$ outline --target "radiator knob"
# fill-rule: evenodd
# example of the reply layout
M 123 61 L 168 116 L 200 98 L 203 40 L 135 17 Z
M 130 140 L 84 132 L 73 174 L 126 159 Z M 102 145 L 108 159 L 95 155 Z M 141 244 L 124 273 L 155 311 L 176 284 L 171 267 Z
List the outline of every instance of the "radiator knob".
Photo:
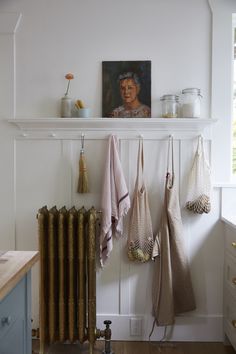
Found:
M 236 242 L 232 242 L 232 247 L 236 248 Z
M 9 317 L 3 317 L 1 320 L 1 322 L 3 326 L 6 325 L 10 325 L 11 321 L 11 316 L 7 316 Z
M 113 322 L 109 320 L 105 320 L 104 323 L 105 325 L 109 327 L 112 323 Z

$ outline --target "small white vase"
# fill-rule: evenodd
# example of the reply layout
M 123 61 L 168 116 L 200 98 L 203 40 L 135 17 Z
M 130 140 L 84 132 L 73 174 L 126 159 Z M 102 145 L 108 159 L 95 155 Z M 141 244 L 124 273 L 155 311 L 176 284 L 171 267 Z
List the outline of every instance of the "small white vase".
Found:
M 69 118 L 71 117 L 72 105 L 72 99 L 69 97 L 65 96 L 61 98 L 61 117 L 64 118 Z

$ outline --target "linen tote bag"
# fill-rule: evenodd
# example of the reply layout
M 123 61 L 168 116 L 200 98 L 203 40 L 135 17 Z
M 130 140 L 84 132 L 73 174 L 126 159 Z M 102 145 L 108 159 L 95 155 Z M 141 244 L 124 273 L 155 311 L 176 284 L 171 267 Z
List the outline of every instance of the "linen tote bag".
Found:
M 198 141 L 198 146 L 196 151 L 192 168 L 190 172 L 188 186 L 188 190 L 186 208 L 194 213 L 202 214 L 205 213 L 209 213 L 211 209 L 210 195 L 211 191 L 211 177 L 210 168 L 205 156 L 203 141 L 203 137 L 199 136 Z
M 134 193 L 132 206 L 131 209 L 131 213 L 129 229 L 127 246 L 128 250 L 128 257 L 130 261 L 135 261 L 139 262 L 144 263 L 150 260 L 152 256 L 153 242 L 153 234 L 151 217 L 150 212 L 147 192 L 144 180 L 144 162 L 143 145 L 143 141 L 139 140 L 139 145 L 137 165 L 137 174 Z

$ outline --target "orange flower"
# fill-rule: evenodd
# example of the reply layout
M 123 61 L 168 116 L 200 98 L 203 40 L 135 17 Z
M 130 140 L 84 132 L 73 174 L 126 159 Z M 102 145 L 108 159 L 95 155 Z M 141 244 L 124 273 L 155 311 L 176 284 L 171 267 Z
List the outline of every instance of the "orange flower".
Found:
M 70 73 L 68 73 L 68 75 L 67 73 L 65 77 L 68 81 L 67 88 L 66 89 L 65 96 L 67 96 L 69 91 L 70 84 L 70 80 L 73 80 L 74 79 L 74 75 Z
M 68 80 L 70 80 L 74 79 L 74 75 L 71 73 L 69 73 L 65 75 L 65 78 Z

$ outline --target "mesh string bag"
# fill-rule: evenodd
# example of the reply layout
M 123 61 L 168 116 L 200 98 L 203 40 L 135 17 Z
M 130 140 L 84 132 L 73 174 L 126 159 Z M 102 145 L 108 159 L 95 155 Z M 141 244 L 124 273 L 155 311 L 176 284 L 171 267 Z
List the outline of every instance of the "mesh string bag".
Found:
M 193 163 L 189 176 L 188 188 L 186 208 L 190 211 L 198 214 L 209 213 L 211 209 L 211 174 L 209 165 L 205 157 L 204 147 L 203 142 L 203 138 L 200 136 L 198 139 L 198 144 Z
M 143 145 L 143 141 L 139 140 L 139 145 L 137 167 L 137 174 L 134 193 L 132 206 L 131 209 L 131 214 L 129 228 L 127 247 L 127 251 L 129 260 L 144 263 L 150 260 L 152 256 L 153 242 L 153 235 L 152 224 L 149 205 L 148 199 L 148 195 L 145 184 L 144 179 L 144 162 Z

